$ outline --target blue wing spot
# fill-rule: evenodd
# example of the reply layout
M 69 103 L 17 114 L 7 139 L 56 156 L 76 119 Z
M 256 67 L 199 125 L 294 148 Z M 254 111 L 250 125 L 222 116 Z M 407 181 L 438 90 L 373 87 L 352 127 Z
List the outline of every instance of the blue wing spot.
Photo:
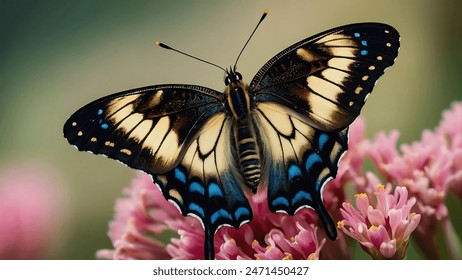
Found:
M 306 171 L 309 173 L 313 165 L 319 162 L 322 162 L 322 158 L 316 153 L 312 153 L 314 154 L 310 154 L 306 160 L 305 167 Z
M 192 203 L 188 205 L 189 210 L 190 210 L 196 214 L 197 214 L 202 218 L 204 218 L 204 209 L 200 206 L 198 204 Z
M 297 165 L 293 165 L 293 164 L 289 167 L 288 172 L 288 180 L 292 180 L 295 177 L 303 175 L 301 174 L 301 170 Z
M 101 115 L 103 112 L 102 108 L 101 110 L 100 108 L 97 113 L 99 115 Z
M 243 216 L 248 215 L 250 215 L 250 213 L 248 209 L 244 207 L 240 207 L 234 212 L 234 217 L 235 215 L 237 221 L 238 220 Z
M 216 224 L 214 223 L 220 218 L 225 218 L 229 220 L 232 220 L 232 218 L 229 212 L 223 209 L 221 209 L 212 214 L 210 219 L 212 224 Z
M 367 46 L 367 41 L 366 40 L 362 40 L 361 43 L 363 46 Z
M 355 31 L 354 35 L 357 39 L 358 38 L 360 37 L 360 33 L 356 32 Z
M 210 198 L 215 196 L 222 197 L 223 197 L 223 194 L 219 185 L 213 182 L 209 184 L 208 189 L 208 194 Z
M 296 204 L 299 201 L 303 199 L 308 199 L 306 200 L 312 201 L 312 198 L 310 194 L 304 191 L 300 191 L 296 193 L 296 194 L 292 199 L 292 204 Z
M 186 182 L 186 177 L 185 173 L 180 170 L 181 169 L 176 168 L 175 171 L 175 178 L 179 180 L 181 182 L 185 184 Z
M 271 202 L 272 206 L 283 205 L 288 207 L 289 206 L 289 202 L 286 198 L 282 197 L 278 197 Z
M 368 51 L 366 50 L 361 50 L 360 54 L 363 55 L 363 56 L 368 54 Z
M 196 182 L 192 182 L 189 186 L 189 191 L 192 192 L 196 192 L 202 195 L 204 195 L 204 187 L 200 184 Z
M 101 124 L 101 128 L 104 129 L 106 129 L 110 126 L 106 123 L 102 123 L 104 124 Z
M 318 144 L 319 150 L 323 150 L 325 144 L 328 140 L 329 139 L 328 135 L 323 133 L 323 134 L 320 135 L 318 139 Z

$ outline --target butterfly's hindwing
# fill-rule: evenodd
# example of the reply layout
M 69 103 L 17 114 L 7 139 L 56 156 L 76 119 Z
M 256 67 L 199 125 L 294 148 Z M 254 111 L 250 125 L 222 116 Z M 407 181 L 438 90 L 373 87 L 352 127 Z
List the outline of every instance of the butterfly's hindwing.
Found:
M 347 149 L 347 129 L 339 132 L 325 132 L 317 130 L 310 126 L 306 119 L 299 119 L 290 114 L 279 105 L 269 102 L 261 102 L 258 108 L 257 120 L 259 124 L 261 135 L 264 135 L 265 147 L 265 155 L 271 159 L 265 166 L 268 171 L 268 206 L 274 212 L 283 212 L 293 215 L 298 210 L 305 207 L 310 207 L 316 210 L 326 231 L 331 238 L 335 239 L 336 233 L 335 226 L 322 202 L 322 191 L 327 182 L 336 176 L 339 161 Z
M 374 23 L 365 23 L 344 26 L 330 30 L 297 43 L 278 54 L 262 67 L 250 84 L 249 89 L 256 97 L 257 101 L 272 101 L 292 109 L 298 114 L 309 117 L 311 126 L 324 131 L 337 131 L 346 128 L 358 116 L 367 96 L 372 90 L 378 78 L 384 73 L 385 69 L 393 64 L 399 49 L 399 33 L 392 27 L 384 24 Z
M 236 171 L 236 161 L 230 146 L 231 139 L 230 134 L 231 128 L 229 120 L 223 113 L 215 116 L 205 124 L 197 139 L 193 141 L 180 164 L 172 170 L 164 174 L 155 176 L 154 179 L 160 186 L 165 198 L 175 203 L 183 214 L 194 216 L 202 222 L 205 232 L 205 255 L 211 260 L 214 256 L 214 247 L 213 238 L 217 229 L 223 225 L 229 225 L 236 228 L 252 219 L 252 211 L 242 188 L 242 176 Z

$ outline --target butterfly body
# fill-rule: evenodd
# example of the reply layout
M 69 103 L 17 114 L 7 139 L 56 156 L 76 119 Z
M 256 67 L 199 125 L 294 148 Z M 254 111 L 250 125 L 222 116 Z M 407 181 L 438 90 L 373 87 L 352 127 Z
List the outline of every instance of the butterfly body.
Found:
M 242 75 L 234 70 L 230 69 L 225 80 L 226 89 L 225 94 L 227 97 L 227 116 L 232 119 L 232 127 L 234 139 L 234 149 L 237 155 L 239 164 L 239 168 L 244 178 L 245 185 L 255 193 L 259 184 L 261 175 L 261 167 L 260 146 L 258 142 L 253 115 L 253 111 L 256 107 L 254 97 L 249 94 L 248 87 L 242 80 Z
M 309 207 L 315 210 L 328 237 L 336 239 L 335 225 L 322 202 L 323 187 L 336 175 L 339 161 L 348 148 L 348 127 L 358 115 L 367 97 L 386 68 L 393 65 L 399 49 L 399 34 L 392 26 L 379 23 L 361 23 L 334 28 L 296 43 L 273 57 L 262 67 L 248 85 L 244 83 L 240 74 L 233 67 L 226 71 L 225 90 L 221 92 L 202 86 L 177 84 L 157 85 L 120 92 L 94 101 L 74 113 L 64 125 L 64 136 L 79 149 L 105 155 L 151 175 L 166 199 L 175 204 L 183 215 L 190 215 L 201 221 L 205 231 L 204 257 L 214 259 L 214 234 L 223 225 L 238 227 L 252 220 L 252 211 L 247 197 L 263 186 L 267 188 L 268 206 L 271 211 L 294 214 L 301 208 Z

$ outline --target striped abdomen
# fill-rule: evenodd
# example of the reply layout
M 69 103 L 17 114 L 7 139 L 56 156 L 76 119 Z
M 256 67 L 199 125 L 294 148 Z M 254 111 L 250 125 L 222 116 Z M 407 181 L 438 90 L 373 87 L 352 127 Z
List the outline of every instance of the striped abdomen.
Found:
M 230 71 L 225 81 L 227 85 L 225 93 L 227 97 L 227 104 L 228 111 L 233 120 L 233 129 L 236 151 L 238 158 L 239 166 L 247 186 L 255 193 L 259 184 L 261 175 L 261 164 L 260 153 L 251 112 L 254 104 L 245 84 L 241 80 L 241 75 L 236 72 Z
M 246 118 L 234 123 L 234 137 L 239 161 L 240 169 L 242 173 L 245 180 L 247 186 L 255 193 L 260 181 L 261 173 L 261 165 L 259 148 L 256 141 L 256 137 L 254 127 L 251 118 Z

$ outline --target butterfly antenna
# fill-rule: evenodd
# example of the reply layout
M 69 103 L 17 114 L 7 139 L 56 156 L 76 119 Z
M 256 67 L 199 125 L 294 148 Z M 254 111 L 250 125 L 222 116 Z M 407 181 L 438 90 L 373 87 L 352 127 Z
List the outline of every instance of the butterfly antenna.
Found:
M 155 44 L 160 47 L 170 50 L 171 50 L 186 56 L 203 62 L 216 67 L 226 72 L 228 71 L 224 68 L 216 64 L 205 60 L 192 55 L 186 53 L 171 47 L 162 43 L 158 41 L 156 41 Z
M 253 36 L 257 29 L 261 23 L 266 17 L 269 12 L 269 10 L 267 9 L 265 9 L 259 21 L 252 32 L 245 44 L 241 50 L 236 60 L 234 65 L 234 69 L 235 69 L 238 61 L 240 57 L 250 40 Z

